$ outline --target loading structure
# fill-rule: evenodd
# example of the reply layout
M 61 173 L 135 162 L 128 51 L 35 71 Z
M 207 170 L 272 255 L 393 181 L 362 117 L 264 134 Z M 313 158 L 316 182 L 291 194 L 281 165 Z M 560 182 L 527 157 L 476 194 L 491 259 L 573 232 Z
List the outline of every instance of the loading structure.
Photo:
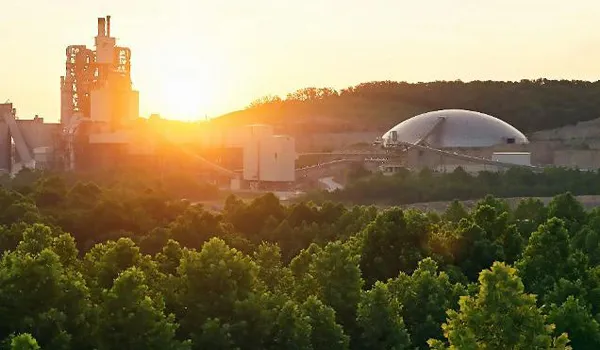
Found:
M 375 142 L 402 160 L 399 164 L 383 164 L 382 168 L 391 170 L 395 167 L 420 168 L 431 168 L 435 170 L 445 171 L 459 166 L 474 171 L 504 169 L 514 167 L 523 167 L 535 170 L 540 168 L 524 162 L 513 163 L 509 158 L 501 156 L 496 157 L 495 150 L 524 150 L 529 142 L 524 134 L 504 121 L 483 113 L 465 110 L 455 109 L 453 110 L 442 110 L 425 113 L 406 120 L 391 129 Z
M 5 173 L 14 174 L 24 168 L 35 169 L 52 168 L 57 167 L 57 160 L 54 156 L 54 150 L 57 146 L 60 140 L 60 124 L 44 123 L 43 119 L 36 116 L 33 120 L 19 120 L 17 117 L 17 112 L 11 103 L 0 104 L 0 171 Z
M 111 17 L 98 18 L 94 50 L 82 45 L 69 45 L 66 50 L 65 75 L 60 77 L 61 103 L 60 123 L 62 127 L 64 147 L 61 151 L 64 166 L 69 170 L 90 166 L 90 162 L 97 157 L 94 152 L 100 149 L 112 148 L 114 152 L 123 148 L 123 130 L 130 128 L 132 123 L 139 117 L 139 92 L 132 89 L 131 70 L 131 49 L 117 45 L 116 40 L 111 34 Z
M 131 70 L 131 50 L 126 47 L 117 46 L 115 38 L 111 36 L 111 17 L 98 18 L 98 31 L 95 40 L 95 50 L 90 49 L 83 45 L 72 45 L 67 47 L 66 54 L 65 75 L 60 78 L 61 98 L 61 116 L 60 121 L 63 126 L 73 124 L 73 119 L 79 119 L 83 121 L 104 122 L 109 124 L 113 128 L 118 128 L 126 122 L 139 117 L 139 93 L 132 89 Z

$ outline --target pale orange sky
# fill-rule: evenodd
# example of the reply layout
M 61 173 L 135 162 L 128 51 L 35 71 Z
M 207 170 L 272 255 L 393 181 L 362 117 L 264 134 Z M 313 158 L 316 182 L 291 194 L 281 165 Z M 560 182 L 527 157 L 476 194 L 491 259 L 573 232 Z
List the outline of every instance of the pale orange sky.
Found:
M 132 74 L 135 88 L 139 90 L 142 117 L 156 111 L 167 117 L 186 119 L 212 117 L 244 107 L 252 100 L 266 94 L 284 94 L 303 87 L 312 86 L 341 88 L 366 81 L 381 80 L 423 81 L 463 79 L 517 80 L 537 77 L 598 80 L 600 73 L 600 1 L 586 0 L 563 1 L 547 0 L 434 0 L 412 1 L 388 0 L 225 0 L 221 1 L 191 0 L 108 0 L 104 1 L 58 0 L 4 0 L 0 12 L 0 103 L 10 98 L 23 118 L 38 114 L 52 121 L 59 119 L 59 76 L 64 74 L 64 53 L 67 45 L 82 43 L 92 47 L 97 17 L 112 15 L 112 33 L 121 45 L 130 47 L 133 52 Z

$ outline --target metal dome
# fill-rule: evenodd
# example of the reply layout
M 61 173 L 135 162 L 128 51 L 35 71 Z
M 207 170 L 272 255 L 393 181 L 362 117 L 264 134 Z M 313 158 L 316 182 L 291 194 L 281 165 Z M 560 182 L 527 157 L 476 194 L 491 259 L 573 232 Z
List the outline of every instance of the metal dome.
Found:
M 418 115 L 402 122 L 391 129 L 382 136 L 383 147 L 401 143 L 422 144 L 434 148 L 474 148 L 489 147 L 494 145 L 515 143 L 519 144 L 528 143 L 526 136 L 508 123 L 486 114 L 474 111 L 455 109 L 448 109 L 429 112 Z

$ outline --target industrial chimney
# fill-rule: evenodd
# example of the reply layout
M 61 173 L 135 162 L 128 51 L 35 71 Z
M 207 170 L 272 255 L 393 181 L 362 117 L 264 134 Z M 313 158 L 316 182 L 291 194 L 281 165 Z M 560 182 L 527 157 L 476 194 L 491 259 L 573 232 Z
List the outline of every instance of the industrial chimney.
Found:
M 102 37 L 106 36 L 106 22 L 105 18 L 98 18 L 98 37 Z

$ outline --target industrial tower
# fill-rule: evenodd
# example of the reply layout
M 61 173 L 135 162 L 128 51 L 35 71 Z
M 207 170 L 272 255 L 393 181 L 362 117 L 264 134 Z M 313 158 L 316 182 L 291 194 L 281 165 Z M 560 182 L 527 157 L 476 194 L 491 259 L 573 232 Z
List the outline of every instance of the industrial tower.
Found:
M 115 38 L 111 36 L 111 16 L 104 18 L 98 18 L 95 42 L 95 50 L 89 49 L 84 45 L 71 45 L 66 48 L 66 73 L 61 78 L 61 114 L 60 123 L 63 131 L 64 145 L 63 153 L 64 157 L 63 163 L 67 169 L 73 170 L 77 166 L 91 162 L 89 152 L 99 144 L 90 147 L 90 135 L 102 136 L 104 144 L 114 144 L 116 139 L 122 138 L 118 133 L 123 131 L 130 123 L 139 117 L 139 92 L 132 89 L 131 72 L 131 49 L 117 46 Z
M 61 117 L 60 121 L 64 128 L 70 129 L 81 122 L 88 122 L 103 123 L 112 130 L 119 128 L 128 121 L 139 117 L 139 92 L 132 90 L 131 71 L 131 50 L 126 47 L 117 46 L 115 38 L 111 36 L 111 16 L 104 18 L 98 18 L 98 31 L 95 40 L 95 50 L 89 49 L 84 45 L 72 45 L 67 47 L 66 54 L 66 73 L 61 78 Z

